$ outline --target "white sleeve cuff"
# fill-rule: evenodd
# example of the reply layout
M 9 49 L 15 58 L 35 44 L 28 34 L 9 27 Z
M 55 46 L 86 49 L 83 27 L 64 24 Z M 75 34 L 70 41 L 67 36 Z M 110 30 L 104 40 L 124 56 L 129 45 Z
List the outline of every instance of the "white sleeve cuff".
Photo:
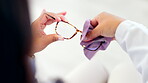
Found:
M 124 21 L 119 24 L 115 33 L 115 37 L 118 43 L 121 44 L 123 40 L 123 39 L 127 34 L 127 33 L 132 27 L 132 26 L 136 24 L 135 22 L 128 20 L 126 20 Z

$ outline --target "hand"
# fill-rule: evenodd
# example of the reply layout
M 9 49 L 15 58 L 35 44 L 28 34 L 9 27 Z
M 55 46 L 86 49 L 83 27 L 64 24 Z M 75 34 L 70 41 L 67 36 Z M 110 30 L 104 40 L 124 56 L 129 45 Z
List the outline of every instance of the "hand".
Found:
M 99 36 L 111 37 L 114 38 L 115 37 L 115 33 L 118 26 L 123 20 L 124 22 L 124 19 L 113 15 L 105 12 L 101 13 L 97 16 L 91 20 L 91 23 L 93 27 L 94 27 L 96 28 L 87 34 L 87 38 L 84 40 L 87 41 L 91 40 Z
M 53 42 L 59 40 L 64 40 L 64 38 L 56 34 L 52 34 L 46 35 L 44 31 L 43 30 L 45 29 L 46 25 L 49 25 L 53 23 L 53 22 L 57 22 L 63 20 L 63 21 L 67 21 L 65 17 L 64 17 L 66 14 L 66 12 L 62 12 L 57 14 L 53 13 L 46 12 L 44 9 L 43 11 L 39 18 L 35 20 L 32 24 L 32 34 L 33 32 L 32 36 L 33 34 L 32 47 L 32 51 L 31 51 L 33 55 L 35 52 L 38 52 L 42 50 L 48 46 L 46 45 L 48 45 Z M 54 19 L 52 18 L 47 15 L 50 15 L 56 19 Z M 46 13 L 48 14 L 45 14 Z

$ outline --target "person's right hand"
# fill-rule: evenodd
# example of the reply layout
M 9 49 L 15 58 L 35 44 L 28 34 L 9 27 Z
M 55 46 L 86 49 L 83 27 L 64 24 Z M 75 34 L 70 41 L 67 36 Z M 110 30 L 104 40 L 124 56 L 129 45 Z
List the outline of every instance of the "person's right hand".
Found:
M 88 41 L 93 39 L 99 36 L 110 37 L 114 38 L 115 37 L 115 33 L 118 26 L 121 22 L 125 20 L 126 19 L 121 18 L 111 14 L 104 12 L 101 13 L 91 20 L 91 24 L 94 28 L 95 27 L 92 31 L 87 34 L 87 38 L 83 41 Z

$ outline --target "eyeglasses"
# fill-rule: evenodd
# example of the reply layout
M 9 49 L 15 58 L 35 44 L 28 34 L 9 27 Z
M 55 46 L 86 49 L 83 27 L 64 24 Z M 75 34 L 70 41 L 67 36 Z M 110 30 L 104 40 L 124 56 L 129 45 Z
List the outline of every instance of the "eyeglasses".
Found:
M 81 44 L 83 48 L 88 50 L 91 51 L 95 51 L 101 48 L 102 50 L 101 46 L 106 43 L 106 40 L 98 40 L 104 38 L 103 36 L 100 36 L 88 42 L 84 42 L 84 40 Z
M 100 42 L 96 41 L 92 43 L 87 46 L 83 46 L 85 50 L 86 49 L 90 51 L 95 51 L 99 49 L 105 42 L 106 41 L 102 41 Z M 98 44 L 99 44 L 99 45 L 98 46 Z
M 60 35 L 64 37 L 64 39 L 68 40 L 73 38 L 78 32 L 82 33 L 83 32 L 78 29 L 73 25 L 68 22 L 62 21 L 58 22 L 57 21 L 55 28 L 55 30 L 56 34 Z M 92 41 L 89 45 L 85 46 L 83 44 L 83 48 L 88 50 L 91 51 L 95 51 L 99 49 L 105 42 L 106 44 L 106 41 L 102 41 L 96 40 L 95 39 L 93 40 Z M 46 13 L 45 13 L 48 17 L 45 17 L 48 19 L 49 16 L 51 18 L 55 20 L 56 19 L 52 16 Z M 102 38 L 104 37 L 99 37 Z
M 57 34 L 61 36 L 65 38 L 64 39 L 68 40 L 73 38 L 78 32 L 82 33 L 83 32 L 78 29 L 73 25 L 68 22 L 62 21 L 58 22 L 57 21 L 55 28 L 56 35 Z M 55 20 L 56 19 L 52 16 L 46 13 L 45 14 Z

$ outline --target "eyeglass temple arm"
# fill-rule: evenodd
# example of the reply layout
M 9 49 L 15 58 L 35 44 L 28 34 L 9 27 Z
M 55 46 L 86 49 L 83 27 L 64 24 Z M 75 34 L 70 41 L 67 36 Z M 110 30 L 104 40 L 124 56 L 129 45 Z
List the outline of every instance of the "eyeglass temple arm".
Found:
M 55 17 L 52 16 L 46 13 L 45 14 L 55 20 L 56 20 Z
M 79 30 L 77 29 L 76 28 L 77 32 L 78 32 L 82 33 L 83 32 Z

